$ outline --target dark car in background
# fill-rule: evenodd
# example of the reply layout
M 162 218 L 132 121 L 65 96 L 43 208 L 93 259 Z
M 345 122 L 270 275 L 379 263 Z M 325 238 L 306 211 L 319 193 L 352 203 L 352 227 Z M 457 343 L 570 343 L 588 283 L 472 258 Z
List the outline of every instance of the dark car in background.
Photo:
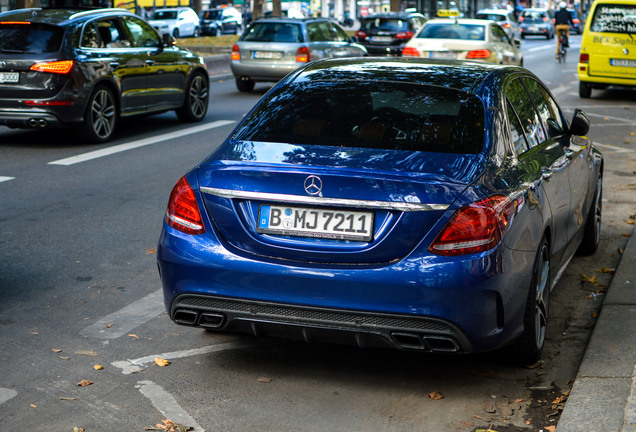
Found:
M 204 10 L 200 13 L 200 18 L 201 34 L 206 35 L 219 36 L 223 34 L 238 34 L 241 30 L 243 26 L 243 19 L 241 14 L 235 7 L 223 7 Z
M 355 34 L 361 44 L 366 48 L 370 55 L 401 55 L 403 49 L 406 44 L 417 32 L 424 24 L 426 20 L 422 14 L 414 12 L 389 12 L 370 15 L 361 19 L 359 29 Z
M 481 63 L 396 57 L 363 59 L 330 59 L 310 63 L 284 78 L 260 99 L 220 146 L 178 181 L 171 192 L 157 249 L 157 257 L 167 313 L 176 323 L 221 332 L 244 332 L 254 335 L 448 354 L 507 349 L 506 355 L 520 364 L 533 365 L 540 357 L 551 315 L 564 306 L 550 301 L 552 288 L 575 253 L 593 254 L 600 241 L 603 159 L 587 136 L 589 121 L 581 109 L 575 109 L 570 123 L 547 87 L 526 68 Z
M 524 38 L 527 36 L 542 36 L 548 39 L 553 39 L 555 35 L 555 27 L 552 15 L 549 9 L 545 8 L 525 8 L 522 12 L 519 18 L 519 21 L 521 29 L 521 37 Z
M 79 10 L 75 9 L 45 9 L 33 8 L 0 13 L 0 125 L 16 128 L 74 127 L 83 139 L 89 142 L 105 142 L 112 138 L 120 118 L 174 110 L 182 121 L 200 121 L 205 117 L 208 107 L 208 76 L 203 59 L 189 51 L 177 48 L 171 35 L 160 36 L 150 24 L 126 10 L 120 9 Z
M 582 34 L 584 26 L 580 19 L 577 11 L 573 9 L 567 9 L 568 13 L 569 12 L 572 19 L 572 23 L 570 25 L 570 30 L 575 33 L 578 34 Z

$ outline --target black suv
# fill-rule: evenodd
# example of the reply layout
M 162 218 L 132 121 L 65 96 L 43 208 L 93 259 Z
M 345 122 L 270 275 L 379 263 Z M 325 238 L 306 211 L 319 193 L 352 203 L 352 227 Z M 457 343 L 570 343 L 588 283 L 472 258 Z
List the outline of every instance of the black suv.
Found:
M 365 47 L 370 55 L 395 55 L 400 56 L 405 45 L 425 23 L 426 19 L 422 14 L 414 12 L 389 12 L 370 15 L 361 19 L 360 28 L 356 33 L 359 43 Z
M 33 8 L 0 13 L 0 125 L 17 128 L 75 127 L 81 137 L 90 142 L 105 142 L 112 138 L 120 117 L 174 110 L 182 121 L 201 121 L 207 113 L 209 93 L 209 79 L 203 59 L 189 51 L 177 48 L 172 36 L 167 35 L 162 39 L 150 24 L 125 9 L 98 9 L 90 10 Z

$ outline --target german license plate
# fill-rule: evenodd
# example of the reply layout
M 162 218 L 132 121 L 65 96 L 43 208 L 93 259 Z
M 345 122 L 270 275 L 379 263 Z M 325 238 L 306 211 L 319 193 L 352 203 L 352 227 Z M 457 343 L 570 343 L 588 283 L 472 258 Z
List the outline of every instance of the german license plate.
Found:
M 612 66 L 625 67 L 636 67 L 636 60 L 624 59 L 610 59 L 610 63 Z
M 253 58 L 256 59 L 278 59 L 276 60 L 282 59 L 282 53 L 280 52 L 264 51 L 255 51 L 253 54 Z
M 0 72 L 0 83 L 18 83 L 19 81 L 19 72 Z
M 457 59 L 457 56 L 455 52 L 445 51 L 431 51 L 429 54 L 429 58 L 440 59 Z
M 373 232 L 374 218 L 374 212 L 310 208 L 290 206 L 262 205 L 259 208 L 257 232 L 289 236 L 307 237 L 344 240 L 371 241 Z
M 372 42 L 385 43 L 389 43 L 392 41 L 392 37 L 388 36 L 372 36 L 371 38 Z

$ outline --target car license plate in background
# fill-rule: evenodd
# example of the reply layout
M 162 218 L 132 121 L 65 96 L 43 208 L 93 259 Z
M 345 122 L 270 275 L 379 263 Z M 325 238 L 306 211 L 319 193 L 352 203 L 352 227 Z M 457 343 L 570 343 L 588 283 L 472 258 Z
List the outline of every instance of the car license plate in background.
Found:
M 0 83 L 18 83 L 19 81 L 19 72 L 0 72 Z
M 253 54 L 253 58 L 256 59 L 278 59 L 276 60 L 282 59 L 282 53 L 280 52 L 264 51 L 255 51 Z
M 371 38 L 372 42 L 387 43 L 391 42 L 392 41 L 392 37 L 388 36 L 372 36 Z
M 372 237 L 374 221 L 374 212 L 368 212 L 310 208 L 286 206 L 261 205 L 259 209 L 257 231 L 261 233 L 280 234 L 278 235 L 322 238 L 344 240 L 371 241 Z
M 636 67 L 636 60 L 624 59 L 610 59 L 610 63 L 612 66 L 625 67 Z
M 429 54 L 429 58 L 440 59 L 457 59 L 457 55 L 455 52 L 445 51 L 431 51 Z

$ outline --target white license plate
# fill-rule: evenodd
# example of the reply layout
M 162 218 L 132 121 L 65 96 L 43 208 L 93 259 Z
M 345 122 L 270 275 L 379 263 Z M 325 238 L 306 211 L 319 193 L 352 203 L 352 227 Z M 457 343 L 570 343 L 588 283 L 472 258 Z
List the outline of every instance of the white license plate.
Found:
M 374 212 L 310 208 L 290 206 L 262 205 L 259 208 L 257 232 L 289 236 L 309 237 L 344 240 L 371 241 L 373 232 L 374 218 Z
M 636 67 L 636 60 L 622 59 L 610 59 L 610 63 L 612 66 L 625 67 Z
M 253 58 L 256 59 L 282 59 L 282 56 L 283 57 L 281 52 L 263 51 L 255 51 L 253 54 Z
M 535 32 L 539 31 L 538 27 L 529 27 L 529 31 L 534 32 Z
M 386 36 L 372 36 L 371 38 L 372 42 L 387 43 L 391 42 L 393 40 L 392 37 Z
M 19 72 L 0 72 L 0 83 L 18 83 L 19 81 Z
M 429 53 L 429 58 L 440 59 L 457 59 L 457 55 L 455 52 L 443 51 L 433 51 Z

